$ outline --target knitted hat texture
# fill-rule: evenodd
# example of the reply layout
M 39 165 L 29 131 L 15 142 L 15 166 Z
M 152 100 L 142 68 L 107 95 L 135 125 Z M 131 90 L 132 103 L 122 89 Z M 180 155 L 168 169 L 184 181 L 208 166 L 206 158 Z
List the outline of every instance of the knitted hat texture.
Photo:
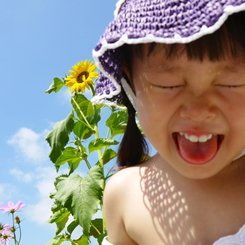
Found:
M 121 79 L 123 78 L 122 61 L 122 54 L 119 48 L 125 44 L 134 44 L 155 42 L 168 44 L 173 43 L 188 43 L 208 34 L 212 33 L 218 29 L 225 21 L 229 15 L 245 10 L 245 0 L 120 0 L 117 4 L 114 20 L 109 24 L 99 42 L 93 51 L 93 55 L 96 64 L 101 72 L 96 87 L 96 96 L 92 99 L 96 104 L 106 99 L 114 102 L 121 103 Z

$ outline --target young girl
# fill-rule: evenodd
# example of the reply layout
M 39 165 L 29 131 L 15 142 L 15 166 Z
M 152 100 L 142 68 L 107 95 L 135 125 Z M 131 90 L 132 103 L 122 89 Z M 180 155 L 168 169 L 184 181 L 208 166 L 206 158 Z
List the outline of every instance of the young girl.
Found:
M 128 125 L 118 153 L 118 164 L 121 169 L 109 180 L 104 195 L 104 204 L 108 235 L 102 244 L 125 245 L 210 245 L 245 244 L 245 159 L 244 155 L 245 141 L 245 11 L 245 0 L 126 0 L 118 2 L 115 18 L 110 24 L 94 51 L 94 57 L 102 73 L 97 84 L 97 95 L 94 99 L 95 102 L 108 100 L 126 105 L 129 113 Z M 144 134 L 158 152 L 148 160 L 147 156 L 148 150 L 146 142 L 135 122 L 135 112 L 136 112 Z

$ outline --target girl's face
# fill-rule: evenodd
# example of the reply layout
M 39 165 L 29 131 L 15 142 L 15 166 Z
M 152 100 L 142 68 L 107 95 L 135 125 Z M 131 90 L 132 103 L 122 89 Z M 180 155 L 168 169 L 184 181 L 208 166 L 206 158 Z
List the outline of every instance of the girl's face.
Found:
M 134 87 L 137 99 L 137 103 L 136 107 L 140 123 L 146 136 L 158 152 L 161 157 L 161 161 L 167 162 L 180 173 L 186 177 L 198 179 L 207 178 L 215 175 L 228 167 L 234 158 L 238 156 L 245 147 L 245 58 L 241 55 L 236 58 L 231 58 L 227 57 L 220 61 L 210 61 L 207 57 L 202 61 L 188 59 L 185 52 L 177 58 L 169 59 L 165 58 L 165 52 L 163 49 L 155 52 L 148 57 L 145 54 L 142 59 L 135 57 L 134 59 L 131 79 Z

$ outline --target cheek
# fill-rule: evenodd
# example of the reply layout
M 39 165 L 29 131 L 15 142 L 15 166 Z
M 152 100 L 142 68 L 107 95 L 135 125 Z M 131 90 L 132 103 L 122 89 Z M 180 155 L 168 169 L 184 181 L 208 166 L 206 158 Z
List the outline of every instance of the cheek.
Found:
M 164 153 L 165 155 L 165 150 L 169 152 L 170 143 L 169 145 L 170 140 L 171 132 L 169 129 L 169 123 L 168 116 L 165 112 L 164 114 L 163 108 L 152 108 L 152 107 L 148 105 L 146 106 L 139 106 L 137 111 L 139 122 L 140 125 L 144 134 L 154 148 L 158 152 Z
M 150 101 L 144 98 L 140 99 L 141 98 L 137 97 L 137 105 L 136 107 L 137 111 L 137 115 L 142 129 L 145 134 L 147 135 L 150 133 L 151 133 L 152 128 L 159 126 L 156 123 L 157 113 L 153 113 L 152 105 L 148 102 Z M 155 111 L 157 111 L 156 109 Z
M 231 129 L 237 131 L 242 130 L 242 128 L 243 128 L 245 132 L 245 93 L 240 95 L 240 94 L 229 94 L 225 96 L 227 97 L 223 96 L 219 101 L 221 106 L 219 108 L 225 118 L 230 126 Z
M 150 97 L 144 96 L 146 97 L 138 97 L 137 100 L 137 113 L 139 121 L 143 131 L 149 140 L 150 140 L 155 137 L 158 137 L 160 131 L 162 131 L 166 128 L 167 122 L 167 114 L 165 110 L 164 106 L 159 103 L 157 103 L 149 96 Z
M 159 103 L 154 99 L 149 91 L 149 90 L 150 89 L 144 90 L 140 89 L 142 90 L 137 90 L 136 97 L 136 108 L 139 118 L 142 122 L 154 120 L 158 113 L 157 113 L 159 109 Z
M 142 107 L 146 109 L 152 107 L 156 107 L 155 102 L 152 96 L 152 92 L 150 86 L 143 86 L 143 84 L 139 85 L 135 87 L 136 91 L 137 105 L 137 109 L 140 110 L 141 108 Z
M 150 112 L 153 110 L 159 109 L 159 105 L 163 104 L 164 103 L 163 98 L 160 93 L 156 93 L 156 92 L 152 87 L 152 86 L 144 84 L 144 82 L 138 82 L 140 83 L 136 83 L 135 87 L 136 91 L 137 105 L 137 110 L 144 110 Z
M 170 113 L 169 107 L 168 103 L 166 103 L 165 99 L 157 93 L 154 93 L 150 87 L 151 86 L 142 88 L 141 86 L 141 88 L 137 90 L 136 96 L 137 100 L 136 107 L 137 112 L 142 128 L 151 126 L 153 128 L 161 127 L 165 122 Z

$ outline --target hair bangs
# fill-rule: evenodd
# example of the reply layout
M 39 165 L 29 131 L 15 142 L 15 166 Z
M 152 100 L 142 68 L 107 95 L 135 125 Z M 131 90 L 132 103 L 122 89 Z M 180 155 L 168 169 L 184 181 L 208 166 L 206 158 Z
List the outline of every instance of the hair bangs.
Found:
M 186 53 L 189 59 L 194 59 L 202 61 L 206 57 L 213 61 L 218 61 L 224 59 L 226 56 L 235 58 L 242 53 L 245 53 L 245 11 L 238 13 L 234 14 L 228 18 L 226 22 L 222 25 L 220 29 L 213 33 L 202 37 L 196 40 L 189 43 L 183 44 L 176 43 L 172 44 L 151 43 L 147 44 L 126 45 L 123 47 L 123 51 L 126 64 L 130 65 L 132 61 L 132 54 L 136 55 L 136 57 L 141 58 L 145 55 L 150 56 L 150 55 L 158 52 L 159 50 L 164 49 L 165 51 L 166 58 L 171 59 L 178 58 L 184 53 Z
M 242 53 L 245 54 L 245 12 L 240 12 L 229 17 L 222 27 L 212 34 L 207 35 L 190 43 L 186 44 L 184 48 L 189 59 L 197 59 L 201 61 L 206 57 L 213 61 L 218 61 L 223 59 L 228 56 L 229 57 L 235 58 Z M 171 51 L 171 47 L 167 55 L 170 57 L 176 52 Z

